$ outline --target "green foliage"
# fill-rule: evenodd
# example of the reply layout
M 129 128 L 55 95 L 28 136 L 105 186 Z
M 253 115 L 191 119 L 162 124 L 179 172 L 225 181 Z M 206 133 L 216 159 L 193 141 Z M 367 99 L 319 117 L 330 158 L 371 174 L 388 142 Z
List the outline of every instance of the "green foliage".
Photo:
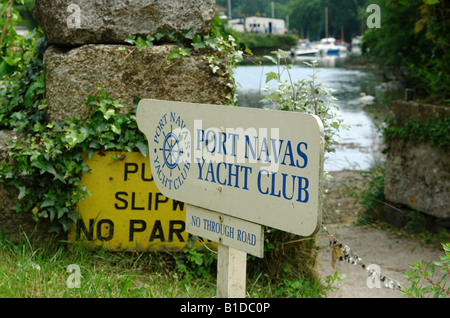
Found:
M 38 28 L 38 24 L 34 16 L 34 0 L 18 0 L 20 1 L 15 1 L 14 7 L 19 13 L 21 17 L 21 20 L 16 23 L 16 24 L 20 26 L 24 26 L 31 30 Z
M 136 46 L 136 48 L 140 51 L 144 49 L 146 47 L 153 47 L 153 41 L 156 39 L 152 36 L 150 35 L 148 35 L 144 38 L 145 37 L 137 37 L 133 35 L 129 35 L 125 40 L 125 42 Z
M 252 51 L 264 49 L 284 48 L 284 49 L 288 50 L 297 44 L 298 39 L 297 35 L 292 34 L 288 34 L 278 35 L 268 34 L 244 33 L 240 33 L 236 32 L 238 45 L 240 47 L 246 47 Z
M 194 247 L 193 245 L 198 238 L 194 236 L 190 238 L 186 249 L 184 249 L 183 253 L 176 255 L 177 269 L 184 275 L 189 278 L 194 277 L 212 278 L 216 276 L 217 260 L 217 253 L 211 253 L 209 249 L 204 246 Z
M 276 109 L 291 111 L 296 111 L 316 115 L 321 119 L 324 127 L 325 141 L 325 151 L 332 152 L 337 143 L 336 138 L 340 129 L 346 129 L 342 119 L 338 113 L 338 108 L 335 102 L 336 98 L 332 95 L 333 89 L 325 87 L 323 83 L 317 80 L 317 69 L 315 60 L 311 64 L 307 63 L 312 69 L 312 74 L 309 79 L 305 79 L 293 82 L 290 73 L 292 66 L 286 63 L 287 54 L 280 50 L 275 52 L 275 57 L 271 56 L 264 56 L 278 66 L 278 72 L 271 72 L 266 74 L 266 84 L 274 80 L 276 84 L 276 89 L 274 90 L 269 86 L 265 87 L 264 91 L 266 94 L 262 102 L 274 105 Z M 287 80 L 282 77 L 287 75 Z
M 61 122 L 46 122 L 42 119 L 33 123 L 28 122 L 21 134 L 14 138 L 10 145 L 10 157 L 13 162 L 11 166 L 3 162 L 0 169 L 0 181 L 17 188 L 19 201 L 14 208 L 17 212 L 22 211 L 32 211 L 36 219 L 40 217 L 47 218 L 53 223 L 52 231 L 56 232 L 65 231 L 79 218 L 76 209 L 77 203 L 90 193 L 81 183 L 81 173 L 89 173 L 89 168 L 84 162 L 84 155 L 90 157 L 98 151 L 102 153 L 107 150 L 126 151 L 141 151 L 145 156 L 148 152 L 148 147 L 144 136 L 138 132 L 135 116 L 135 109 L 130 113 L 125 115 L 119 114 L 118 109 L 123 106 L 116 100 L 110 99 L 105 91 L 99 91 L 98 96 L 90 97 L 87 106 L 91 112 L 91 116 L 85 120 L 77 117 Z
M 426 142 L 447 152 L 450 148 L 450 118 L 438 119 L 434 119 L 424 122 L 421 119 L 411 118 L 405 121 L 404 122 L 397 118 L 386 121 L 386 126 L 383 131 L 384 142 L 387 144 L 394 140 L 400 143 L 411 142 L 415 144 L 422 142 Z
M 445 254 L 445 256 L 441 256 L 439 262 L 429 262 L 424 266 L 423 259 L 410 266 L 411 270 L 402 274 L 408 279 L 409 285 L 403 286 L 401 291 L 402 295 L 407 297 L 422 298 L 429 297 L 440 298 L 450 296 L 450 287 L 447 285 L 450 272 L 450 243 L 447 242 L 442 244 Z M 443 276 L 439 279 L 435 279 L 436 269 L 439 269 Z
M 360 174 L 362 179 L 359 183 L 352 180 L 347 181 L 344 185 L 346 193 L 352 197 L 361 205 L 363 209 L 360 213 L 358 220 L 358 223 L 365 224 L 365 223 L 379 219 L 380 215 L 385 203 L 384 189 L 385 179 L 385 170 L 384 165 L 377 165 L 367 171 L 362 171 Z
M 0 50 L 1 54 L 0 67 L 0 76 L 1 78 L 12 75 L 17 71 L 22 72 L 25 70 L 33 54 L 33 50 L 29 48 L 32 47 L 33 43 L 36 39 L 35 32 L 29 35 L 25 38 L 17 34 L 14 28 L 15 23 L 19 22 L 22 19 L 10 1 L 3 1 L 0 5 L 0 27 L 1 31 L 0 42 Z
M 447 30 L 448 26 L 449 12 L 445 1 L 423 0 L 374 0 L 381 8 L 381 28 L 366 30 L 363 41 L 363 48 L 371 58 L 375 59 L 381 63 L 397 67 L 405 67 L 411 72 L 409 85 L 423 94 L 431 95 L 435 100 L 446 104 L 450 104 L 450 75 L 448 71 L 450 67 L 448 56 L 449 52 L 450 34 Z
M 240 15 L 251 16 L 255 15 L 260 16 L 271 16 L 271 0 L 244 0 L 234 1 L 232 0 L 232 13 L 233 17 L 240 16 Z M 290 13 L 289 4 L 293 0 L 278 0 L 274 2 L 275 8 L 275 18 L 285 18 Z M 228 8 L 228 0 L 216 0 L 216 3 L 224 8 Z
M 298 34 L 311 40 L 315 41 L 325 37 L 325 8 L 328 8 L 328 36 L 334 37 L 340 39 L 341 35 L 341 28 L 343 28 L 346 42 L 350 43 L 351 37 L 360 34 L 361 18 L 361 10 L 365 10 L 366 6 L 364 6 L 365 2 L 372 3 L 375 1 L 353 0 L 342 0 L 338 1 L 326 0 L 295 0 L 290 3 L 289 7 L 291 8 L 290 23 L 291 28 L 295 28 Z

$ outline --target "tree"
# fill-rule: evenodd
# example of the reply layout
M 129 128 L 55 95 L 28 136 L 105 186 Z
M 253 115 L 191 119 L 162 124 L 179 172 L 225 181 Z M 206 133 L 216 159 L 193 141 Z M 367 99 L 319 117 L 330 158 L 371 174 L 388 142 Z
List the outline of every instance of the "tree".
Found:
M 325 8 L 328 8 L 328 35 L 340 39 L 341 37 L 341 30 L 343 29 L 346 42 L 350 42 L 353 36 L 360 34 L 361 17 L 360 13 L 365 0 L 344 0 L 340 1 L 324 0 L 295 0 L 290 3 L 291 12 L 290 23 L 292 28 L 296 28 L 298 32 L 311 40 L 319 40 L 326 36 L 325 27 Z
M 432 96 L 437 101 L 450 105 L 450 64 L 449 59 L 450 35 L 447 29 L 450 16 L 450 10 L 443 0 L 377 0 L 377 4 L 381 6 L 381 29 L 368 29 L 364 36 L 363 48 L 371 58 L 379 62 L 390 66 L 407 68 L 411 73 L 409 77 L 411 85 L 420 93 Z

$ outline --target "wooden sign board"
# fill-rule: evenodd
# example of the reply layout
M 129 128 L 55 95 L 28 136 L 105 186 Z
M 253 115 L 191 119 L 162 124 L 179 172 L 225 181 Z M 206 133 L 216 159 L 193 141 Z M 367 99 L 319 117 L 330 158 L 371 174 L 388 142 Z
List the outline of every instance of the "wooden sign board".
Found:
M 313 235 L 319 228 L 322 197 L 323 149 L 324 138 L 322 122 L 314 115 L 292 112 L 155 100 L 141 100 L 137 112 L 137 120 L 139 128 L 146 136 L 149 143 L 150 163 L 158 189 L 167 197 L 193 205 L 254 223 L 271 227 L 303 236 Z
M 186 230 L 187 232 L 201 237 L 236 249 L 261 258 L 263 257 L 264 247 L 264 239 L 263 226 L 213 211 L 211 211 L 188 204 L 186 210 Z
M 70 229 L 69 238 L 72 242 L 82 241 L 86 244 L 93 246 L 99 246 L 112 250 L 137 250 L 141 251 L 156 250 L 165 251 L 182 249 L 187 246 L 190 235 L 185 229 L 186 207 L 185 203 L 164 196 L 155 185 L 153 173 L 150 168 L 149 159 L 140 153 L 121 153 L 118 160 L 111 157 L 118 152 L 107 152 L 100 154 L 98 153 L 85 161 L 92 171 L 82 176 L 82 183 L 92 193 L 83 201 L 79 202 L 78 207 L 80 214 L 80 221 Z M 217 243 L 211 243 L 211 247 L 217 248 Z M 195 245 L 204 244 L 197 241 Z

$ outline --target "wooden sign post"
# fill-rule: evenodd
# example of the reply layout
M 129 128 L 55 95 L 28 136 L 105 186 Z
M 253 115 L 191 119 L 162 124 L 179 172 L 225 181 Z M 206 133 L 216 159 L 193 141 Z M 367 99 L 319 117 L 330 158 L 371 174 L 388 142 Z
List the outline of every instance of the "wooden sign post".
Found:
M 263 227 L 260 225 L 188 204 L 186 210 L 186 231 L 190 233 L 218 243 L 218 261 L 217 298 L 244 298 L 246 287 L 246 267 L 247 253 L 263 258 L 264 239 Z
M 247 255 L 246 253 L 225 245 L 219 243 L 218 248 L 218 264 L 217 287 L 217 298 L 245 298 L 246 286 L 246 263 Z
M 263 258 L 263 226 L 267 226 L 302 236 L 310 236 L 316 233 L 320 226 L 322 199 L 323 150 L 324 138 L 322 121 L 314 115 L 291 112 L 154 100 L 142 100 L 138 106 L 137 115 L 138 127 L 148 138 L 151 170 L 157 187 L 166 197 L 186 203 L 186 231 L 219 243 L 217 297 L 245 297 L 246 253 Z

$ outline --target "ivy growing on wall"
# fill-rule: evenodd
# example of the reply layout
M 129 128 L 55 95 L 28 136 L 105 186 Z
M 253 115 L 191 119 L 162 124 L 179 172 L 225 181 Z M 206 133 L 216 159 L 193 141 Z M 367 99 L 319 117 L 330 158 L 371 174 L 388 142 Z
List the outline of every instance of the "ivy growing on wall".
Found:
M 159 43 L 165 41 L 176 43 L 178 47 L 170 52 L 167 61 L 169 65 L 178 61 L 184 57 L 190 57 L 193 51 L 197 51 L 202 52 L 202 58 L 207 61 L 212 73 L 217 74 L 220 78 L 227 79 L 234 91 L 235 83 L 233 74 L 233 70 L 239 62 L 243 61 L 243 52 L 238 49 L 236 40 L 234 36 L 227 33 L 222 25 L 219 17 L 215 17 L 212 22 L 212 27 L 210 32 L 206 34 L 195 33 L 191 30 L 184 30 L 180 33 L 159 29 L 155 35 L 138 36 L 130 35 L 125 39 L 125 42 L 134 46 L 136 50 L 140 51 L 144 49 L 153 47 L 155 43 Z M 232 93 L 228 93 L 225 97 L 229 104 L 237 104 L 236 95 Z M 126 50 L 122 46 L 119 50 Z
M 403 143 L 408 141 L 417 144 L 421 142 L 426 142 L 444 151 L 450 151 L 450 118 L 438 119 L 433 119 L 425 122 L 416 118 L 412 118 L 403 121 L 398 118 L 395 118 L 390 120 L 386 121 L 386 126 L 383 131 L 383 135 L 385 144 L 389 144 L 393 140 Z
M 45 38 L 39 30 L 24 38 L 16 34 L 11 25 L 6 22 L 8 33 L 7 41 L 2 44 L 3 60 L 9 67 L 0 68 L 3 73 L 0 82 L 0 129 L 14 131 L 15 135 L 9 143 L 8 159 L 0 163 L 0 183 L 16 189 L 19 200 L 13 208 L 18 212 L 31 212 L 35 221 L 44 218 L 51 220 L 51 231 L 57 233 L 65 232 L 78 218 L 77 203 L 89 195 L 89 190 L 82 185 L 81 177 L 83 173 L 88 173 L 90 169 L 84 161 L 96 153 L 104 154 L 108 151 L 113 151 L 113 159 L 121 160 L 126 152 L 139 151 L 144 155 L 148 155 L 148 145 L 144 135 L 138 130 L 135 116 L 138 99 L 131 113 L 122 114 L 118 111 L 122 106 L 121 102 L 110 98 L 107 92 L 99 88 L 97 93 L 86 101 L 86 106 L 90 111 L 90 115 L 87 119 L 76 117 L 60 122 L 51 122 L 46 119 L 45 112 L 47 105 L 45 98 L 45 82 L 43 70 L 43 54 L 47 46 Z M 170 53 L 167 63 L 172 63 L 174 59 L 190 55 L 191 50 L 206 49 L 204 58 L 208 61 L 213 73 L 217 72 L 220 63 L 222 73 L 218 75 L 232 77 L 232 68 L 243 55 L 236 49 L 233 38 L 225 35 L 216 19 L 209 34 L 197 34 L 187 31 L 180 35 L 164 31 L 144 37 L 129 36 L 125 42 L 136 46 L 138 50 L 153 46 L 153 41 L 159 41 L 166 37 L 170 37 L 180 46 Z M 234 101 L 234 95 L 226 96 L 231 105 Z

